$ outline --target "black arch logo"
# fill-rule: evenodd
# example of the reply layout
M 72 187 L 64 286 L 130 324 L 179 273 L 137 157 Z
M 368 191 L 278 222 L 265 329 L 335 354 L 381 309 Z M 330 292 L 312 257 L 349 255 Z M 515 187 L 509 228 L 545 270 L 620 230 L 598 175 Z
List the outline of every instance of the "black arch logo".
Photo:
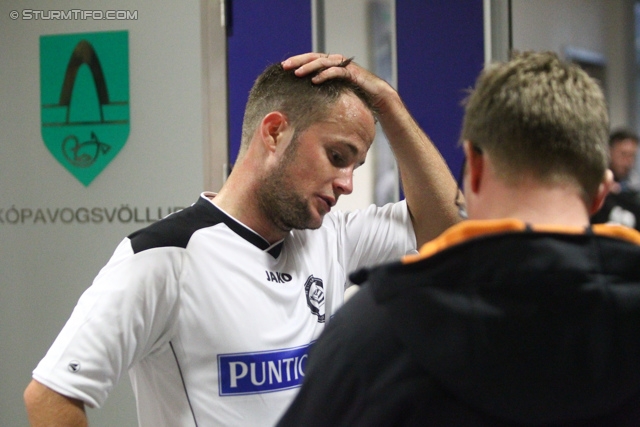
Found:
M 89 68 L 93 78 L 97 93 L 100 107 L 100 120 L 104 123 L 103 105 L 109 104 L 109 97 L 104 75 L 103 70 L 98 57 L 92 45 L 86 40 L 81 40 L 76 46 L 73 51 L 66 69 L 65 75 L 59 100 L 59 106 L 67 106 L 66 123 L 69 123 L 70 115 L 70 107 L 73 89 L 79 68 L 85 63 Z

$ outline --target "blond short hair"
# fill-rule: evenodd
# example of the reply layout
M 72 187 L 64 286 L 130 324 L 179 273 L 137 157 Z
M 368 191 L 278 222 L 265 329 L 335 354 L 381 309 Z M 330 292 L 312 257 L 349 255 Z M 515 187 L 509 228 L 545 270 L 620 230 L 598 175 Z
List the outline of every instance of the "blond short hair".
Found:
M 514 54 L 510 61 L 488 65 L 477 79 L 475 87 L 465 102 L 465 114 L 461 136 L 491 155 L 496 164 L 496 168 L 503 179 L 516 183 L 525 172 L 546 183 L 569 182 L 576 184 L 582 190 L 586 201 L 590 201 L 595 194 L 608 166 L 607 151 L 609 122 L 606 101 L 599 84 L 577 65 L 564 62 L 553 52 L 524 52 Z

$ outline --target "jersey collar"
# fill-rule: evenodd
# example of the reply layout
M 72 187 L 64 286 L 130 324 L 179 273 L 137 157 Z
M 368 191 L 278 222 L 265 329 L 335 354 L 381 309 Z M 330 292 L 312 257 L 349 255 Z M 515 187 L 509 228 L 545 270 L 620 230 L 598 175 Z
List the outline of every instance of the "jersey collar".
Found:
M 492 220 L 469 220 L 463 221 L 449 228 L 438 237 L 422 246 L 417 254 L 407 255 L 401 259 L 403 263 L 409 263 L 429 257 L 441 251 L 474 238 L 492 234 L 512 232 L 539 232 L 573 234 L 592 233 L 628 241 L 640 246 L 640 232 L 620 225 L 598 224 L 587 227 L 574 227 L 550 224 L 546 225 L 532 225 L 516 219 L 508 219 Z
M 221 222 L 238 235 L 261 250 L 269 253 L 272 257 L 277 258 L 281 253 L 284 243 L 284 239 L 271 244 L 265 239 L 257 233 L 228 214 L 212 202 L 213 197 L 215 197 L 215 193 L 203 192 L 197 203 L 206 208 L 217 222 Z

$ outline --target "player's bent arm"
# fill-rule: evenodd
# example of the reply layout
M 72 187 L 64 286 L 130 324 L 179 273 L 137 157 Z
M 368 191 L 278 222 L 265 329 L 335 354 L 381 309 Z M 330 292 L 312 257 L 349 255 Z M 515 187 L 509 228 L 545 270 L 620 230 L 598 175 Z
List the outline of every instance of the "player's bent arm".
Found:
M 454 202 L 458 191 L 456 181 L 440 152 L 415 120 L 403 102 L 397 91 L 385 81 L 353 63 L 347 67 L 355 82 L 374 97 L 380 124 L 388 140 L 397 162 L 402 184 L 413 225 L 418 247 L 436 237 L 450 226 L 460 221 L 457 208 Z
M 60 394 L 33 379 L 24 391 L 24 400 L 30 424 L 33 427 L 45 426 L 50 427 L 79 427 L 88 426 L 88 421 L 83 402 Z
M 457 184 L 446 162 L 439 151 L 410 114 L 395 90 L 387 86 L 384 107 L 379 117 L 380 122 L 391 146 L 398 164 L 403 188 L 415 231 L 418 247 L 437 236 L 446 229 L 460 220 L 454 201 L 457 193 Z

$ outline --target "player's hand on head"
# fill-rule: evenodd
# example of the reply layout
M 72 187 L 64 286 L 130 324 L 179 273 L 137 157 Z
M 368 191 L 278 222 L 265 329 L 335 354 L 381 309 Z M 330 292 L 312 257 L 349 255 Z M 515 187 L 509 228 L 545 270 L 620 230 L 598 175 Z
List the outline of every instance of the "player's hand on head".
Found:
M 284 70 L 295 69 L 295 74 L 300 77 L 323 70 L 313 79 L 314 83 L 320 83 L 334 77 L 346 78 L 350 78 L 350 71 L 347 67 L 352 61 L 352 59 L 339 54 L 329 54 L 312 52 L 293 56 L 282 62 Z
M 333 78 L 344 78 L 352 81 L 373 96 L 375 105 L 384 100 L 385 94 L 395 92 L 388 83 L 379 77 L 360 66 L 350 58 L 340 54 L 329 54 L 312 52 L 293 56 L 282 62 L 283 68 L 287 70 L 294 69 L 296 75 L 300 77 L 318 72 L 316 76 L 313 77 L 312 81 L 317 84 Z

